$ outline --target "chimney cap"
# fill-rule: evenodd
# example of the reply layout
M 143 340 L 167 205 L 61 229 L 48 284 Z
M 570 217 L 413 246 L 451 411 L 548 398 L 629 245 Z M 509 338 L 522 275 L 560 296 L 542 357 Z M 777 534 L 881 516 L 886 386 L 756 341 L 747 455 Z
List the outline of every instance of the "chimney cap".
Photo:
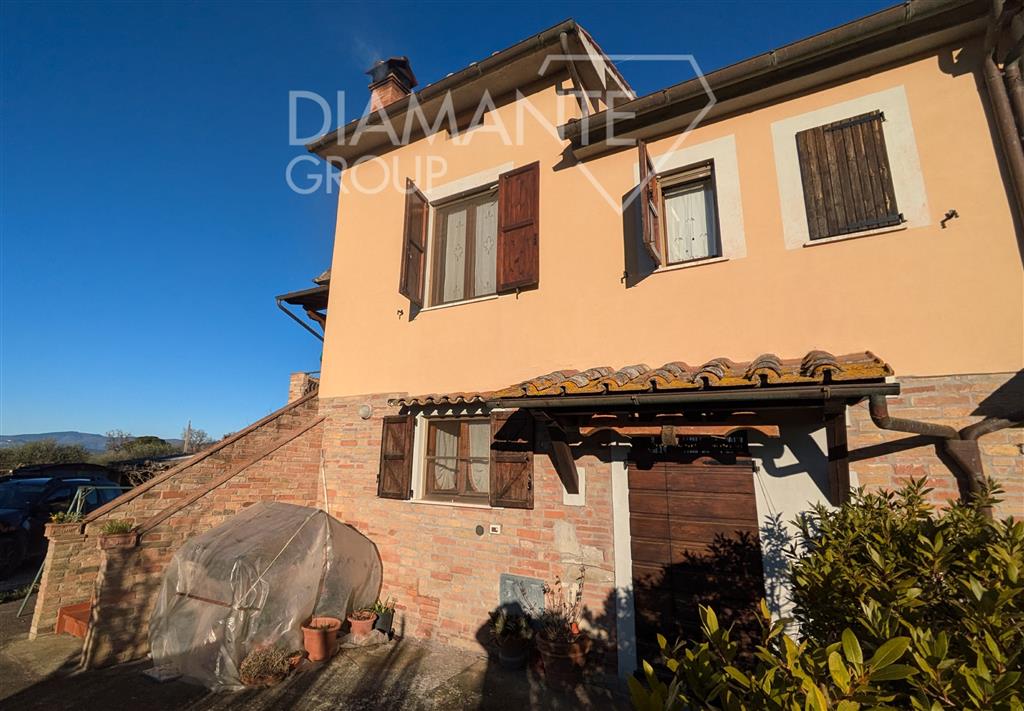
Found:
M 389 75 L 393 75 L 406 89 L 410 90 L 418 84 L 412 70 L 407 56 L 393 56 L 388 58 L 376 61 L 365 73 L 371 77 L 371 86 L 385 80 Z

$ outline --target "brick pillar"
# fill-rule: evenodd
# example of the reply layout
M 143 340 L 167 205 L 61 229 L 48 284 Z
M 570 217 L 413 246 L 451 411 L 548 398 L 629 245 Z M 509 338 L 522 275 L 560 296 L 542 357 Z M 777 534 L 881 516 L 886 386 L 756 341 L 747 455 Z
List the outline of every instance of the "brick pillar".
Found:
M 47 524 L 46 535 L 49 541 L 29 636 L 31 640 L 54 631 L 59 607 L 90 601 L 99 567 L 99 552 L 96 547 L 95 539 L 87 536 L 81 523 Z
M 314 387 L 317 381 L 308 374 L 304 372 L 297 372 L 290 375 L 288 398 L 289 403 L 294 402 L 309 392 L 312 387 Z
M 84 665 L 88 668 L 103 667 L 144 657 L 149 652 L 148 627 L 149 618 L 161 577 L 147 572 L 146 549 L 138 546 L 136 534 L 99 536 L 100 564 L 89 628 L 83 651 Z

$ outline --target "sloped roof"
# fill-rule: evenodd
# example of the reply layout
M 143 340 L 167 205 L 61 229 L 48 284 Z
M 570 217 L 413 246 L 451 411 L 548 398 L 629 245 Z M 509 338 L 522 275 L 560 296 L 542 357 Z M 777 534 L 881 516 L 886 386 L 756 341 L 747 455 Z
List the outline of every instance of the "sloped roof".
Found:
M 571 398 L 575 395 L 623 394 L 707 390 L 770 388 L 777 386 L 820 385 L 852 382 L 881 381 L 894 373 L 891 367 L 869 351 L 839 356 L 815 349 L 801 358 L 783 359 L 769 352 L 750 361 L 733 361 L 727 358 L 716 358 L 698 367 L 691 366 L 681 361 L 670 362 L 658 368 L 652 368 L 644 364 L 631 365 L 616 369 L 604 366 L 582 370 L 562 370 L 535 377 L 499 390 L 420 395 L 392 400 L 391 405 L 422 406 L 477 404 L 500 399 L 555 397 Z

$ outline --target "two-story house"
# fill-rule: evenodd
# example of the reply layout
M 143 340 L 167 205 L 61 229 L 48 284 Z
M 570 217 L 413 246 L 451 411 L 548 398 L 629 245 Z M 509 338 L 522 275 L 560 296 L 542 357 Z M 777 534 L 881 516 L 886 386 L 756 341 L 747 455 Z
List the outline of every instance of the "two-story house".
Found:
M 816 503 L 841 501 L 852 486 L 892 486 L 909 477 L 927 477 L 937 500 L 957 498 L 983 470 L 1007 489 L 1000 514 L 1024 514 L 1021 430 L 1005 430 L 963 445 L 958 428 L 1024 407 L 1024 318 L 1019 199 L 984 76 L 989 5 L 971 2 L 912 2 L 649 95 L 635 98 L 625 80 L 581 26 L 567 21 L 413 93 L 406 59 L 378 64 L 371 113 L 318 140 L 309 150 L 343 166 L 320 388 L 328 511 L 370 535 L 382 552 L 386 592 L 397 597 L 412 634 L 470 642 L 515 576 L 547 580 L 586 565 L 586 601 L 624 669 L 631 666 L 636 641 L 693 620 L 695 599 L 740 608 L 768 593 L 777 605 L 781 525 Z M 742 548 L 760 536 L 761 556 Z M 713 556 L 739 555 L 731 569 Z
M 816 504 L 836 505 L 855 487 L 892 487 L 909 478 L 926 478 L 937 502 L 970 495 L 990 475 L 1006 489 L 997 515 L 1023 515 L 1024 319 L 1021 222 L 1024 192 L 1018 20 L 982 0 L 911 0 L 896 7 L 639 98 L 611 59 L 577 23 L 566 21 L 419 89 L 407 58 L 384 60 L 372 68 L 371 110 L 308 147 L 342 169 L 333 262 L 314 287 L 279 296 L 279 306 L 303 309 L 324 341 L 320 386 L 298 375 L 287 407 L 66 529 L 54 526 L 32 633 L 60 626 L 60 608 L 76 602 L 90 622 L 85 658 L 100 664 L 146 651 L 144 618 L 163 567 L 180 542 L 255 500 L 275 499 L 321 507 L 374 540 L 383 562 L 384 590 L 398 602 L 398 627 L 409 635 L 476 647 L 491 610 L 546 581 L 586 568 L 587 623 L 611 667 L 627 674 L 655 633 L 687 632 L 702 601 L 740 623 L 759 598 L 785 609 L 784 556 L 794 518 Z M 136 523 L 126 547 L 97 550 L 90 538 L 108 518 L 126 518 Z

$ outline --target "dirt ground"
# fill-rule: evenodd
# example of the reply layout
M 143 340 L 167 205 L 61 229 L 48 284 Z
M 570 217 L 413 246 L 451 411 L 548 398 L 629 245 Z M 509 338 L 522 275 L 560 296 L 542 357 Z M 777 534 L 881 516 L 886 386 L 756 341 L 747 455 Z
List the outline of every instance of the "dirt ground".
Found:
M 307 664 L 280 685 L 266 689 L 215 693 L 180 680 L 159 684 L 141 673 L 152 666 L 149 659 L 99 670 L 78 671 L 81 640 L 65 635 L 49 635 L 30 642 L 27 638 L 30 622 L 32 600 L 23 618 L 16 618 L 19 601 L 0 604 L 0 709 L 73 709 L 80 711 L 120 709 L 149 711 L 245 709 L 255 711 L 287 709 L 306 711 L 333 709 L 516 709 L 628 708 L 623 698 L 601 687 L 580 687 L 574 692 L 557 692 L 546 687 L 535 672 L 503 670 L 485 656 L 415 640 L 403 640 L 372 648 L 343 650 L 328 663 L 319 665 Z

